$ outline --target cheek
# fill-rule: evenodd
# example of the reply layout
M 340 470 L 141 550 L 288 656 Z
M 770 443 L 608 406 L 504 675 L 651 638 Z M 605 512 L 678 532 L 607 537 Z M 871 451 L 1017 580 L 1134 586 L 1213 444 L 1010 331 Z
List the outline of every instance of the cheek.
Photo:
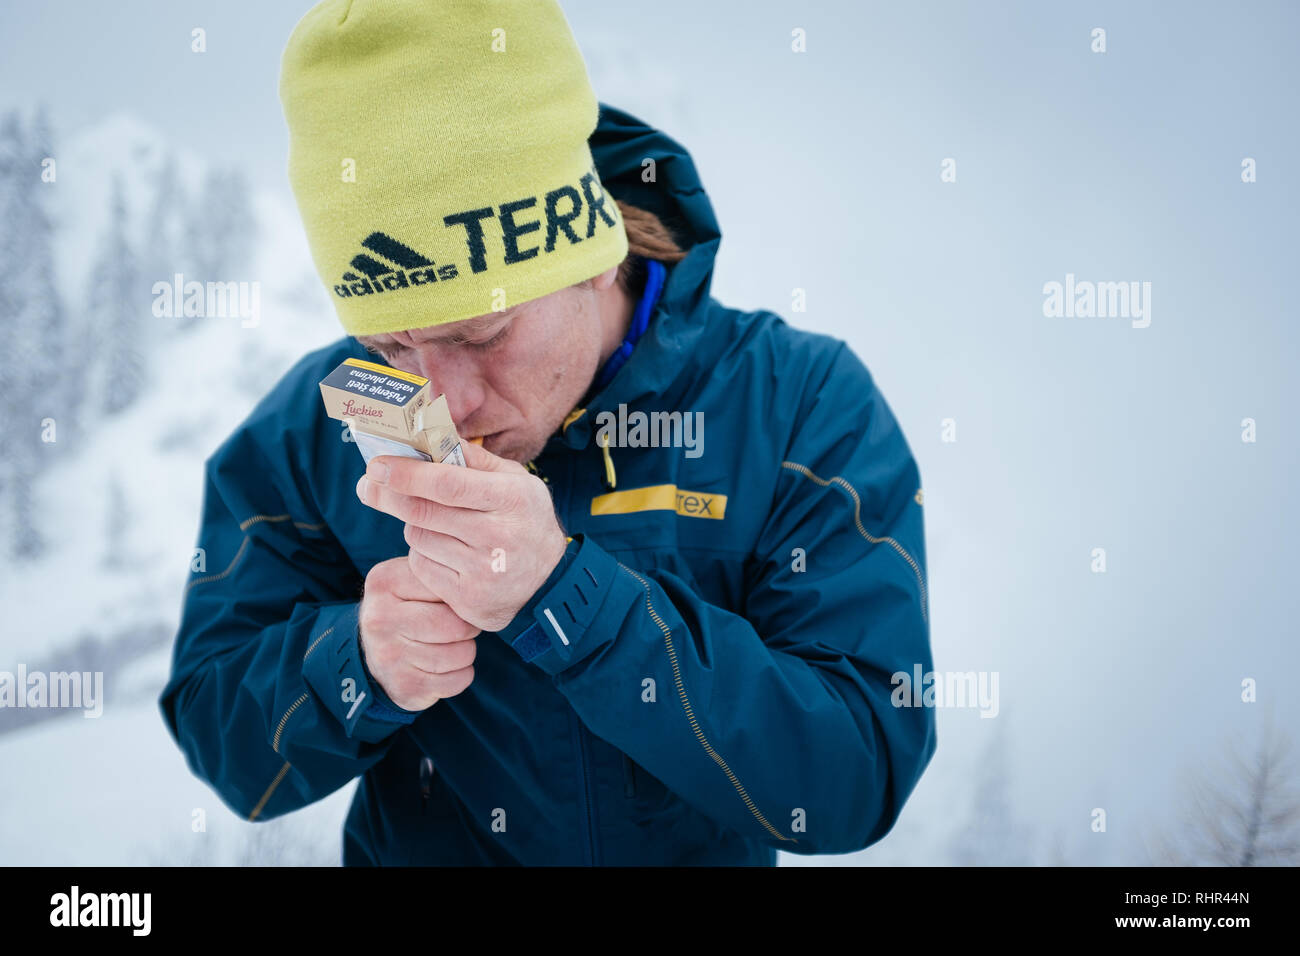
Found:
M 529 396 L 525 410 L 565 405 L 572 393 L 581 396 L 594 373 L 599 356 L 599 328 L 593 328 L 592 314 L 576 303 L 568 310 L 558 309 L 553 312 L 530 317 L 528 329 L 521 329 L 493 364 L 489 378 L 495 391 L 511 398 Z

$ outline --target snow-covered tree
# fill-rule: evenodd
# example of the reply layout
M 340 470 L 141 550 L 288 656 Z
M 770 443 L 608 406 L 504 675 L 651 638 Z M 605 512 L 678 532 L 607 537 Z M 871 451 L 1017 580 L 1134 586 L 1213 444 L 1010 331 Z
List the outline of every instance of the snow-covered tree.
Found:
M 16 234 L 10 224 L 15 220 L 20 157 L 22 152 L 20 122 L 17 112 L 9 112 L 0 122 L 0 256 L 7 262 L 17 251 Z M 15 317 L 20 306 L 22 290 L 13 270 L 0 270 L 0 328 L 7 337 L 11 333 Z M 7 456 L 0 456 L 0 523 L 5 541 L 9 540 L 12 491 L 11 462 Z M 0 392 L 13 395 L 16 391 L 16 366 L 12 363 L 0 363 Z
M 42 441 L 43 421 L 65 417 L 67 394 L 71 391 L 65 351 L 68 333 L 55 272 L 53 222 L 48 210 L 48 192 L 56 185 L 42 181 L 42 160 L 53 154 L 52 135 L 47 113 L 40 108 L 30 131 L 24 132 L 20 114 L 11 112 L 0 126 L 0 214 L 4 223 L 0 251 L 6 266 L 0 277 L 0 312 L 6 343 L 6 359 L 0 381 L 7 405 L 3 483 L 9 550 L 16 557 L 31 558 L 39 554 L 44 546 L 35 509 L 35 489 L 39 475 L 51 457 L 53 448 Z
M 175 153 L 169 152 L 157 177 L 151 202 L 144 219 L 145 227 L 141 237 L 140 267 L 142 286 L 151 297 L 153 284 L 157 282 L 173 283 L 175 274 L 188 274 L 195 268 L 195 257 L 187 247 L 189 201 L 179 177 Z M 164 324 L 168 330 L 181 330 L 187 326 L 182 317 L 177 317 Z
M 113 414 L 130 406 L 143 391 L 145 380 L 146 321 L 152 314 L 152 303 L 141 280 L 137 257 L 129 242 L 125 190 L 120 174 L 114 174 L 109 222 L 92 269 L 87 292 L 87 314 L 91 319 L 95 368 L 90 388 L 91 414 Z
M 994 733 L 978 762 L 975 770 L 971 810 L 966 822 L 951 840 L 949 849 L 953 864 L 961 866 L 1031 866 L 1030 831 L 1017 817 L 1011 800 L 1009 747 L 1004 722 Z
M 1201 769 L 1185 786 L 1179 820 L 1155 836 L 1151 853 L 1156 864 L 1178 866 L 1300 866 L 1300 772 L 1296 764 L 1292 738 L 1268 719 L 1256 744 L 1231 743 L 1216 764 Z
M 217 168 L 207 171 L 198 200 L 190 206 L 186 229 L 185 245 L 199 281 L 243 281 L 247 278 L 243 273 L 250 268 L 257 234 L 256 218 L 251 204 L 250 189 L 245 176 L 237 170 L 225 170 Z
M 115 472 L 110 479 L 108 487 L 108 499 L 106 511 L 103 564 L 106 568 L 122 568 L 127 562 L 126 550 L 129 519 L 127 498 L 120 476 Z

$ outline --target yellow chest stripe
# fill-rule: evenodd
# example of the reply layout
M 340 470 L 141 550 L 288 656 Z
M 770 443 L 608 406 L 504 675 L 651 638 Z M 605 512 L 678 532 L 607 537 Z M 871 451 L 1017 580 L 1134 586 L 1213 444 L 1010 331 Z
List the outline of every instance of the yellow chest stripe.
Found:
M 723 519 L 728 496 L 711 492 L 690 491 L 679 489 L 673 484 L 663 484 L 607 493 L 593 498 L 591 504 L 591 515 L 622 514 L 654 510 L 670 510 L 684 516 L 717 519 Z

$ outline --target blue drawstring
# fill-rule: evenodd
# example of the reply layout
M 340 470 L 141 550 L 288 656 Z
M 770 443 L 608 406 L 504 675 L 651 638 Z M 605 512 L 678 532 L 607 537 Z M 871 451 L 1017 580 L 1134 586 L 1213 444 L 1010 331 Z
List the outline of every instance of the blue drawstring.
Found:
M 630 356 L 636 343 L 648 327 L 649 318 L 654 309 L 665 281 L 666 269 L 664 265 L 656 260 L 646 259 L 647 275 L 644 291 L 634 313 L 627 335 L 622 343 L 606 362 L 600 373 L 592 391 L 598 391 L 604 388 L 613 378 Z

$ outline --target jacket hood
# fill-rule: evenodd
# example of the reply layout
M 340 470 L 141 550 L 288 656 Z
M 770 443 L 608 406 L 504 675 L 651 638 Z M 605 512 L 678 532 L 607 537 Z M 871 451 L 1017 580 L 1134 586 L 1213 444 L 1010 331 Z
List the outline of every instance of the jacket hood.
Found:
M 713 267 L 721 235 L 716 216 L 688 150 L 670 136 L 624 111 L 601 102 L 597 128 L 588 141 L 604 189 L 618 199 L 658 215 L 688 256 L 674 264 L 665 263 L 668 271 L 665 285 L 646 331 L 615 378 L 585 405 L 585 414 L 577 414 L 551 438 L 572 448 L 586 447 L 592 436 L 596 414 L 660 394 L 690 365 L 705 329 L 703 311 L 709 299 Z M 646 159 L 654 160 L 654 179 L 650 183 L 643 180 Z

